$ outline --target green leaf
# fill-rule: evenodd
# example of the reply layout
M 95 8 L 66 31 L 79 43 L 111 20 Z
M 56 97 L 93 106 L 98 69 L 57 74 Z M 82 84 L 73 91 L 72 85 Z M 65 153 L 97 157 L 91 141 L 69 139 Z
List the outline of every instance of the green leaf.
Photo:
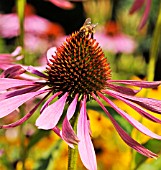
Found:
M 151 139 L 149 140 L 144 144 L 142 145 L 145 147 L 155 153 L 159 153 L 161 150 L 161 141 L 155 139 Z M 136 169 L 148 159 L 148 158 L 144 156 L 139 153 L 136 153 L 135 158 L 135 163 L 136 165 L 135 169 Z

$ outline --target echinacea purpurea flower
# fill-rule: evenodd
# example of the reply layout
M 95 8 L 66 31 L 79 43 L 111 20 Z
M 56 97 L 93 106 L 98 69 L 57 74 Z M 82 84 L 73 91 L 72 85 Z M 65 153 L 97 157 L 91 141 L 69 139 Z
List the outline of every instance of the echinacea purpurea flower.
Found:
M 161 136 L 157 135 L 118 107 L 107 97 L 110 96 L 122 101 L 138 112 L 139 114 L 152 121 L 157 123 L 161 123 L 161 120 L 148 113 L 146 110 L 161 114 L 161 101 L 156 99 L 136 97 L 135 95 L 143 88 L 155 88 L 161 84 L 160 81 L 153 82 L 129 80 L 111 80 L 111 71 L 110 66 L 98 42 L 93 37 L 95 24 L 91 24 L 90 19 L 87 19 L 79 31 L 73 32 L 59 48 L 53 48 L 49 49 L 47 54 L 48 62 L 46 70 L 46 74 L 40 72 L 33 67 L 26 68 L 26 71 L 41 77 L 39 80 L 22 80 L 10 78 L 0 78 L 0 91 L 9 90 L 0 94 L 0 116 L 1 118 L 9 114 L 27 101 L 41 94 L 45 95 L 36 106 L 28 113 L 24 117 L 17 121 L 8 125 L 2 125 L 1 128 L 9 128 L 17 126 L 26 121 L 35 111 L 41 103 L 49 97 L 49 98 L 43 105 L 40 111 L 40 115 L 36 121 L 36 126 L 41 129 L 47 130 L 51 129 L 56 133 L 73 148 L 73 144 L 78 144 L 78 148 L 81 159 L 84 165 L 88 169 L 93 170 L 97 169 L 96 159 L 94 150 L 90 135 L 90 124 L 86 108 L 86 104 L 88 101 L 95 100 L 101 107 L 107 115 L 113 124 L 121 138 L 125 141 L 125 143 L 140 153 L 148 157 L 157 157 L 157 155 L 144 147 L 129 136 L 125 130 L 120 126 L 108 111 L 99 98 L 103 99 L 107 103 L 131 124 L 137 129 L 148 136 L 161 140 Z M 77 133 L 75 133 L 69 121 L 75 114 L 75 113 L 79 108 L 79 114 L 77 128 Z M 57 125 L 63 113 L 65 105 L 68 105 L 67 113 L 63 121 L 61 131 L 57 126 Z M 141 88 L 138 90 L 134 90 L 128 87 L 119 85 L 119 84 L 135 86 Z M 50 103 L 58 96 L 58 100 L 51 104 Z M 9 71 L 13 71 L 11 67 Z

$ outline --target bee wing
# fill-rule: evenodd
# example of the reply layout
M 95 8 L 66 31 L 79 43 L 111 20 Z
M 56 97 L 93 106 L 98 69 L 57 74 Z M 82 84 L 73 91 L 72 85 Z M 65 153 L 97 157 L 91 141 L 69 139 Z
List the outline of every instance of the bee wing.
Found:
M 99 24 L 97 23 L 96 24 L 92 24 L 90 25 L 94 28 Z
M 91 18 L 87 18 L 84 23 L 83 25 L 85 26 L 86 25 L 90 25 L 91 23 Z

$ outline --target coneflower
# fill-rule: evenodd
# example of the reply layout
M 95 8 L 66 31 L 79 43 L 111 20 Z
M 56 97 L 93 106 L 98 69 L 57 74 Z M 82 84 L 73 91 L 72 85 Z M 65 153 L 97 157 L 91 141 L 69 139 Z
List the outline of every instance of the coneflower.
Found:
M 78 144 L 78 148 L 81 159 L 86 168 L 92 170 L 96 170 L 97 166 L 95 154 L 92 142 L 91 143 L 89 120 L 86 108 L 86 104 L 88 101 L 95 100 L 101 107 L 107 115 L 113 124 L 121 138 L 131 147 L 140 153 L 148 157 L 157 157 L 157 155 L 144 147 L 129 136 L 119 125 L 102 103 L 100 99 L 102 99 L 114 109 L 131 124 L 141 132 L 153 138 L 161 139 L 161 136 L 157 135 L 126 113 L 113 103 L 114 102 L 107 97 L 110 96 L 122 101 L 138 112 L 139 114 L 152 121 L 157 123 L 161 123 L 161 120 L 149 114 L 147 110 L 157 113 L 161 113 L 161 101 L 149 98 L 143 98 L 134 96 L 143 88 L 155 88 L 161 84 L 160 81 L 153 82 L 129 80 L 111 80 L 111 71 L 110 66 L 98 42 L 93 37 L 95 24 L 91 24 L 89 17 L 80 29 L 67 38 L 65 42 L 57 49 L 53 47 L 47 52 L 48 62 L 45 74 L 38 71 L 33 67 L 28 67 L 25 71 L 36 75 L 41 78 L 38 80 L 22 80 L 11 78 L 0 78 L 0 90 L 4 92 L 0 96 L 0 117 L 3 117 L 9 114 L 27 101 L 41 94 L 45 95 L 34 108 L 22 118 L 16 122 L 8 125 L 2 125 L 1 128 L 11 128 L 21 124 L 27 120 L 35 111 L 42 102 L 46 100 L 46 101 L 41 108 L 39 116 L 36 121 L 36 125 L 39 129 L 43 129 L 47 130 L 52 129 L 73 148 L 73 144 Z M 70 119 L 79 111 L 77 127 L 77 132 L 75 133 L 70 123 Z M 69 106 L 62 124 L 62 129 L 60 130 L 57 126 L 58 122 L 62 116 L 65 105 Z M 139 87 L 139 90 L 135 90 L 121 85 L 120 84 Z M 57 97 L 58 97 L 57 101 L 51 104 L 50 103 Z M 10 68 L 10 72 L 12 72 L 12 68 Z

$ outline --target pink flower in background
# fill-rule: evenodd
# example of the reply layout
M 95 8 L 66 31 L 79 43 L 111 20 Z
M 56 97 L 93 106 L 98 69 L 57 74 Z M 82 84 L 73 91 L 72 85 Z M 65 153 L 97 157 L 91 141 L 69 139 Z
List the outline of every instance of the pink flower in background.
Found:
M 52 42 L 60 36 L 64 35 L 65 33 L 63 28 L 57 23 L 53 23 L 44 18 L 41 17 L 34 14 L 34 10 L 32 6 L 27 4 L 25 10 L 25 18 L 24 22 L 25 36 L 25 47 L 31 51 L 43 51 L 48 48 L 52 46 L 51 42 Z M 18 17 L 16 13 L 13 13 L 9 14 L 0 14 L 0 36 L 4 38 L 10 38 L 17 37 L 19 34 L 19 21 Z
M 48 50 L 47 54 L 48 62 L 45 74 L 30 66 L 25 71 L 38 76 L 39 79 L 35 80 L 23 80 L 11 78 L 0 78 L 0 89 L 2 92 L 0 95 L 0 118 L 4 117 L 8 115 L 27 101 L 41 95 L 43 95 L 39 103 L 34 106 L 32 110 L 19 120 L 8 125 L 2 125 L 1 128 L 11 128 L 21 124 L 31 117 L 43 101 L 47 101 L 41 106 L 40 115 L 36 121 L 36 126 L 40 129 L 48 130 L 51 129 L 72 147 L 74 147 L 73 144 L 78 144 L 78 148 L 81 160 L 86 168 L 92 170 L 96 170 L 97 168 L 95 153 L 91 138 L 90 123 L 86 108 L 86 104 L 88 101 L 95 100 L 105 112 L 113 124 L 121 138 L 125 141 L 125 143 L 140 153 L 148 157 L 157 157 L 156 154 L 145 148 L 127 134 L 121 127 L 108 111 L 100 100 L 99 97 L 107 103 L 132 125 L 141 132 L 153 138 L 161 140 L 161 136 L 157 135 L 118 107 L 107 97 L 110 96 L 122 101 L 132 108 L 145 118 L 157 123 L 161 123 L 161 120 L 149 114 L 147 110 L 161 114 L 161 101 L 156 99 L 136 97 L 135 95 L 143 88 L 157 88 L 161 83 L 161 81 L 152 82 L 129 80 L 111 80 L 111 71 L 110 66 L 98 42 L 94 39 L 92 37 L 90 28 L 94 26 L 88 22 L 88 24 L 83 26 L 80 30 L 74 33 L 66 39 L 66 41 L 58 48 L 54 47 Z M 75 133 L 70 123 L 70 119 L 78 114 L 77 134 Z M 57 125 L 63 113 L 65 105 L 67 106 L 67 111 L 60 130 Z M 140 88 L 137 90 L 119 85 L 130 85 Z M 54 103 L 50 103 L 57 97 L 57 99 Z M 8 72 L 12 72 L 11 68 Z
M 134 2 L 129 12 L 131 14 L 132 14 L 137 11 L 140 10 L 145 4 L 145 7 L 144 12 L 139 25 L 139 29 L 142 29 L 145 25 L 148 19 L 149 14 L 150 12 L 151 4 L 152 0 L 134 0 Z
M 113 53 L 130 53 L 134 52 L 134 51 L 136 47 L 136 43 L 131 37 L 127 35 L 122 33 L 119 28 L 117 23 L 113 21 L 109 21 L 111 22 L 108 22 L 103 30 L 95 34 L 95 37 L 100 44 L 102 48 Z

